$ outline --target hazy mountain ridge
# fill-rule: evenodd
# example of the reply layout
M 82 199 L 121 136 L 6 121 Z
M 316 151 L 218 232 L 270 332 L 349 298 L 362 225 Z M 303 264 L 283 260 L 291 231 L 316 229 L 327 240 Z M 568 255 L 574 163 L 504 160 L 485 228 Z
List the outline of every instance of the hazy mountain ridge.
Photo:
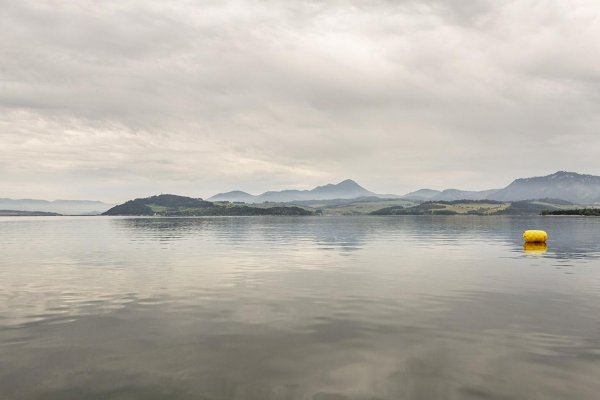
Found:
M 208 199 L 212 201 L 224 201 L 254 203 L 270 202 L 281 203 L 342 199 L 369 198 L 400 198 L 412 201 L 443 201 L 476 200 L 519 201 L 542 199 L 553 199 L 561 201 L 567 201 L 574 204 L 594 204 L 600 202 L 600 176 L 589 175 L 572 172 L 560 171 L 547 176 L 516 179 L 509 185 L 501 189 L 493 189 L 477 191 L 454 189 L 436 190 L 427 188 L 408 193 L 402 196 L 377 194 L 366 189 L 352 180 L 348 179 L 337 184 L 330 184 L 318 186 L 311 190 L 293 190 L 269 191 L 257 196 L 241 191 L 235 191 L 218 194 Z
M 596 176 L 563 171 L 544 176 L 517 179 L 504 188 L 479 191 L 467 191 L 455 189 L 448 189 L 441 191 L 429 189 L 423 189 L 406 194 L 401 198 L 420 201 L 444 201 L 467 200 L 487 200 L 508 201 L 512 202 L 541 199 L 551 199 L 569 202 L 575 204 L 594 204 L 600 202 L 600 176 Z
M 232 201 L 230 202 L 242 201 L 248 203 L 277 202 L 287 202 L 311 200 L 319 200 L 350 199 L 360 197 L 367 197 L 372 196 L 383 197 L 372 192 L 366 189 L 351 179 L 347 179 L 337 184 L 328 184 L 316 187 L 310 190 L 294 190 L 268 191 L 256 196 L 250 194 L 239 190 L 218 194 L 209 198 L 208 201 Z
M 61 216 L 61 214 L 49 212 L 31 211 L 27 211 L 5 210 L 0 210 L 0 216 L 4 217 L 7 216 Z
M 93 215 L 103 213 L 115 205 L 109 204 L 100 201 L 82 200 L 56 200 L 52 201 L 36 199 L 20 199 L 0 198 L 0 209 L 7 210 L 35 212 L 42 212 L 55 213 L 69 215 Z
M 427 189 L 420 189 L 416 191 L 411 192 L 401 197 L 410 200 L 424 201 L 429 200 L 436 196 L 437 195 L 441 194 L 441 191 L 437 190 L 429 189 L 425 188 Z
M 505 188 L 498 191 L 488 198 L 501 201 L 513 201 L 535 199 L 548 198 L 565 200 L 577 204 L 592 204 L 600 202 L 600 176 L 597 176 L 564 171 L 559 171 L 553 174 L 545 176 L 517 179 L 510 184 Z
M 494 189 L 479 191 L 467 191 L 455 189 L 446 189 L 429 199 L 435 201 L 443 201 L 466 200 L 482 200 L 489 199 L 491 195 L 492 195 L 500 189 Z
M 219 193 L 209 198 L 210 201 L 222 201 L 239 202 L 243 202 L 250 203 L 254 202 L 257 197 L 246 192 L 237 190 L 232 191 L 223 193 Z

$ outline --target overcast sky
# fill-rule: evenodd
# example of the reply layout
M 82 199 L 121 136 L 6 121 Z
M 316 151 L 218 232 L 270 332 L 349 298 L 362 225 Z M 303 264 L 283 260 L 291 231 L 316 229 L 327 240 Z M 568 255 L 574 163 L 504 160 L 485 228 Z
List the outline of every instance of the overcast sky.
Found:
M 351 178 L 375 192 L 401 194 L 421 187 L 475 189 L 503 187 L 515 178 L 569 170 L 600 175 L 600 1 L 555 0 L 295 1 L 54 1 L 0 0 L 0 197 L 68 198 L 119 201 L 163 192 L 206 197 L 218 192 L 239 188 L 256 194 L 269 189 L 304 188 Z

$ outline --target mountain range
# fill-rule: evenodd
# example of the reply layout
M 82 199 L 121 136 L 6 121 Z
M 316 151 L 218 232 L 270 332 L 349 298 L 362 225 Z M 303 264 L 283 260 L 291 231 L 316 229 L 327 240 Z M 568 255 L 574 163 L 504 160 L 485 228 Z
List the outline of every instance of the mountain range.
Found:
M 547 176 L 518 179 L 514 181 L 505 188 L 495 192 L 488 198 L 500 201 L 508 201 L 549 198 L 565 200 L 577 204 L 592 204 L 600 202 L 600 176 L 580 174 L 573 172 L 560 171 Z
M 505 201 L 517 201 L 539 199 L 550 199 L 566 201 L 576 204 L 591 204 L 600 203 L 600 176 L 580 174 L 573 172 L 560 171 L 546 176 L 517 179 L 504 188 L 478 191 L 471 191 L 456 189 L 435 190 L 431 189 L 421 189 L 402 196 L 376 194 L 364 188 L 350 178 L 337 184 L 331 184 L 317 187 L 311 190 L 295 190 L 269 191 L 257 196 L 241 191 L 233 191 L 225 193 L 220 193 L 208 199 L 212 201 L 223 201 L 253 203 L 270 202 L 287 202 L 315 200 L 349 199 L 363 197 L 388 198 L 400 198 L 419 202 L 424 201 L 488 200 Z
M 479 191 L 467 191 L 452 189 L 440 191 L 428 189 L 423 189 L 407 194 L 402 198 L 418 201 L 439 201 L 474 200 L 517 201 L 539 199 L 550 199 L 566 201 L 576 204 L 594 204 L 600 202 L 600 176 L 587 175 L 564 171 L 560 171 L 546 176 L 517 179 L 504 188 Z
M 349 199 L 363 197 L 384 197 L 386 196 L 376 194 L 364 188 L 351 179 L 347 179 L 337 184 L 330 184 L 318 186 L 311 190 L 293 190 L 269 191 L 256 196 L 250 194 L 239 190 L 218 194 L 209 198 L 208 201 L 223 201 L 253 203 L 272 202 L 285 202 L 313 200 Z
M 569 203 L 581 205 L 589 205 L 600 204 L 600 176 L 589 175 L 563 171 L 544 176 L 517 179 L 504 188 L 479 191 L 471 191 L 456 189 L 435 190 L 431 189 L 422 189 L 400 196 L 395 195 L 377 194 L 366 189 L 350 179 L 334 184 L 318 186 L 310 190 L 293 190 L 271 191 L 256 195 L 237 190 L 218 194 L 209 198 L 209 202 L 240 202 L 252 204 L 268 202 L 277 203 L 292 203 L 310 205 L 308 202 L 336 201 L 341 204 L 351 199 L 358 199 L 362 202 L 376 202 L 386 199 L 406 200 L 419 203 L 426 202 L 467 200 L 471 201 L 490 200 L 508 202 L 531 200 L 550 199 L 559 204 Z M 0 210 L 55 213 L 70 215 L 97 215 L 105 212 L 115 205 L 97 201 L 75 200 L 58 200 L 52 201 L 32 199 L 16 199 L 0 198 Z

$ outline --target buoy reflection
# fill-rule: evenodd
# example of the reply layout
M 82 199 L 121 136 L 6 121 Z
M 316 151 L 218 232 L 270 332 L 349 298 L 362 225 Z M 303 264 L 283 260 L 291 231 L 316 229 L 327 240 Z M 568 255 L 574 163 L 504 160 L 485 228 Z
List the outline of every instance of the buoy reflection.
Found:
M 530 242 L 532 243 L 524 243 L 524 251 L 527 253 L 538 254 L 545 253 L 547 250 L 547 244 L 542 242 L 543 243 Z

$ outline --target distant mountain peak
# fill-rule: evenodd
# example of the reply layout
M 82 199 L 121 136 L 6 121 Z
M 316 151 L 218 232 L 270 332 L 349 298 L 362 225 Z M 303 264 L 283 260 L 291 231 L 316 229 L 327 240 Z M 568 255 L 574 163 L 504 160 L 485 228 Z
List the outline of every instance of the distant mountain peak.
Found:
M 246 192 L 238 190 L 233 191 L 223 193 L 219 193 L 209 198 L 209 201 L 223 201 L 242 202 L 246 202 L 251 203 L 257 197 Z
M 423 189 L 421 189 L 408 193 L 401 197 L 411 200 L 415 200 L 420 201 L 428 200 L 441 193 L 441 191 L 427 188 Z
M 548 176 L 585 176 L 585 174 L 580 174 L 576 172 L 564 171 L 558 171 Z
M 223 193 L 220 193 L 214 196 L 215 197 L 223 195 L 227 195 L 246 196 L 252 196 L 252 195 L 244 191 L 238 190 L 234 190 L 232 191 L 227 192 Z
M 315 188 L 311 190 L 314 190 L 326 188 L 335 188 L 352 189 L 356 189 L 368 191 L 366 189 L 360 185 L 355 181 L 351 179 L 346 179 L 342 181 L 336 184 L 328 184 L 320 186 L 315 187 Z
M 526 178 L 521 178 L 521 180 L 532 179 L 548 178 L 563 177 L 574 177 L 587 176 L 591 176 L 593 175 L 580 174 L 576 172 L 574 172 L 561 170 L 550 174 L 541 176 L 537 176 Z
M 346 179 L 340 182 L 336 185 L 335 186 L 347 188 L 353 187 L 355 188 L 359 188 L 365 190 L 364 188 L 355 181 L 351 179 Z
M 347 179 L 335 184 L 329 184 L 321 186 L 318 186 L 307 192 L 314 194 L 330 194 L 337 197 L 330 197 L 333 198 L 345 198 L 365 196 L 374 195 L 374 193 L 369 191 L 354 181 L 355 180 Z

